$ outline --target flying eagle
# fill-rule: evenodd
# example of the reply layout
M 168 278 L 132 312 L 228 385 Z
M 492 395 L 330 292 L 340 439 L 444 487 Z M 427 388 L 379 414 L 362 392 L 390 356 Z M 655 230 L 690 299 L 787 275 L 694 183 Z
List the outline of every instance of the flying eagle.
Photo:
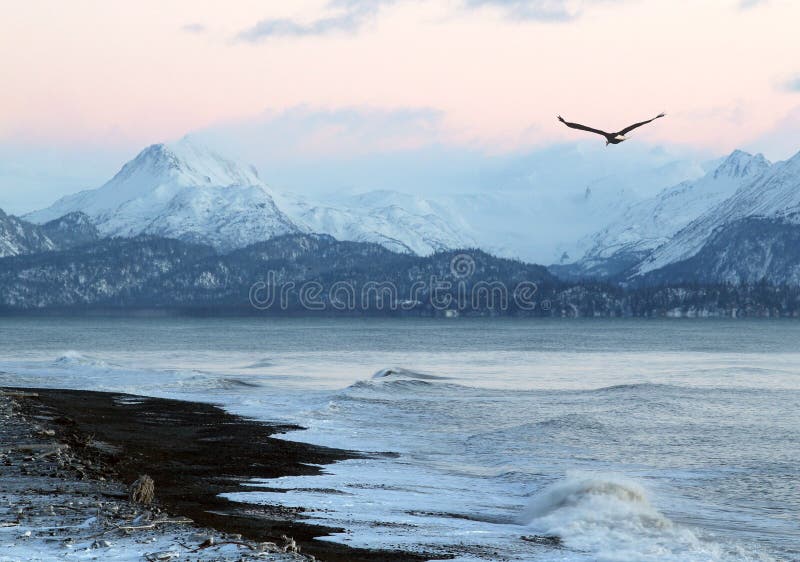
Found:
M 565 124 L 568 127 L 575 129 L 586 131 L 604 136 L 606 139 L 606 146 L 609 144 L 618 144 L 628 139 L 625 135 L 634 129 L 651 122 L 666 115 L 665 113 L 661 113 L 654 118 L 631 125 L 617 132 L 611 133 L 585 126 L 580 124 L 567 122 L 559 115 L 558 120 Z

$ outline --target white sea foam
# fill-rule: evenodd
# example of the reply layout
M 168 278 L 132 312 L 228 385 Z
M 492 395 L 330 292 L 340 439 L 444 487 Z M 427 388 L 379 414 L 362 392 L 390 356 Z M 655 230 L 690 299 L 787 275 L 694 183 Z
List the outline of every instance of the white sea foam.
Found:
M 103 361 L 75 350 L 66 350 L 54 360 L 54 364 L 59 366 L 70 367 L 82 365 L 101 367 L 109 366 Z
M 673 522 L 651 504 L 646 490 L 641 484 L 618 474 L 596 473 L 573 473 L 536 494 L 519 518 L 519 522 L 546 535 L 559 536 L 566 547 L 575 552 L 577 558 L 582 559 L 582 553 L 590 553 L 591 560 L 615 562 L 674 562 L 773 561 L 773 557 L 756 549 L 748 549 L 739 544 L 730 543 Z

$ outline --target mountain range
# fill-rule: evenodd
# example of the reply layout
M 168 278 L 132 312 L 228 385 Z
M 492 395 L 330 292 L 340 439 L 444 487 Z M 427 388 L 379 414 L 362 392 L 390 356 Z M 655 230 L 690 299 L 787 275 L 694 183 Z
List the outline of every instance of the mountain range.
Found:
M 612 278 L 624 274 L 651 256 L 654 251 L 671 242 L 676 235 L 695 220 L 735 194 L 737 190 L 765 172 L 772 165 L 761 155 L 752 155 L 736 149 L 716 167 L 700 178 L 683 182 L 663 190 L 653 197 L 629 204 L 605 227 L 591 236 L 588 244 L 589 248 L 580 260 L 568 267 L 561 267 L 562 273 L 574 277 Z M 696 237 L 687 239 L 684 253 L 691 255 L 692 249 L 698 251 L 706 239 Z
M 800 153 L 787 161 L 772 164 L 761 155 L 737 151 L 700 171 L 672 164 L 660 172 L 666 177 L 689 176 L 682 181 L 648 196 L 613 178 L 558 199 L 533 196 L 531 191 L 505 188 L 470 194 L 424 197 L 386 190 L 315 198 L 276 190 L 263 181 L 254 168 L 229 159 L 187 137 L 173 144 L 156 144 L 144 149 L 103 186 L 65 197 L 47 208 L 19 218 L 0 212 L 0 257 L 61 251 L 107 238 L 151 236 L 205 246 L 222 255 L 285 235 L 328 235 L 337 240 L 376 244 L 396 253 L 424 256 L 459 248 L 479 248 L 500 256 L 530 261 L 526 248 L 536 248 L 535 255 L 550 256 L 550 271 L 568 281 L 595 279 L 628 286 L 696 282 L 799 284 L 800 251 L 796 243 L 800 226 Z
M 346 240 L 380 243 L 388 248 L 419 254 L 428 254 L 445 248 L 473 246 L 475 241 L 459 234 L 426 200 L 406 198 L 399 202 L 387 197 L 374 197 L 334 204 L 309 201 L 297 195 L 277 193 L 263 182 L 254 168 L 240 164 L 188 139 L 170 145 L 158 144 L 146 148 L 101 187 L 65 197 L 45 209 L 28 214 L 23 218 L 40 225 L 69 213 L 82 212 L 89 216 L 103 236 L 134 236 L 145 234 L 210 245 L 220 251 L 229 251 L 284 234 L 301 233 L 324 233 Z
M 147 236 L 103 238 L 95 242 L 66 249 L 0 258 L 0 309 L 17 311 L 88 308 L 209 309 L 250 313 L 266 310 L 276 313 L 320 311 L 364 314 L 403 312 L 414 314 L 435 314 L 444 309 L 458 310 L 459 282 L 468 288 L 480 283 L 500 283 L 512 290 L 522 283 L 536 285 L 537 300 L 556 294 L 561 283 L 543 267 L 494 257 L 478 250 L 470 251 L 470 267 L 464 275 L 451 266 L 460 255 L 455 252 L 441 252 L 425 257 L 391 251 L 375 243 L 337 241 L 328 235 L 288 234 L 222 254 L 210 246 L 166 238 Z M 470 313 L 504 313 L 520 309 L 512 295 L 506 294 L 506 306 L 490 302 L 488 292 L 478 301 L 462 297 L 461 304 Z M 252 290 L 260 283 L 268 284 L 283 296 L 262 309 L 253 304 Z M 303 286 L 310 283 L 321 290 L 305 300 Z M 352 302 L 344 307 L 333 301 L 346 298 L 347 290 L 352 290 Z M 311 300 L 322 305 L 322 310 L 306 304 Z M 536 314 L 551 314 L 549 308 L 536 310 Z M 524 312 L 533 313 L 534 309 L 525 307 Z
M 72 212 L 41 225 L 37 225 L 8 214 L 0 208 L 0 258 L 4 257 L 53 251 L 65 249 L 99 240 L 101 236 L 91 219 L 85 214 L 81 212 Z
M 606 217 L 615 215 L 621 206 L 658 186 L 665 187 L 675 178 L 698 177 L 703 171 L 690 162 L 670 161 L 647 173 L 621 165 L 621 172 L 563 190 L 542 189 L 557 179 L 537 161 L 509 172 L 505 183 L 478 192 L 450 194 L 413 195 L 399 191 L 384 190 L 338 193 L 317 197 L 277 189 L 265 182 L 254 168 L 218 153 L 190 135 L 174 143 L 153 145 L 140 152 L 103 186 L 65 197 L 47 208 L 27 214 L 24 218 L 39 225 L 74 211 L 88 214 L 103 236 L 133 236 L 144 233 L 211 245 L 222 252 L 282 234 L 295 233 L 323 233 L 345 240 L 379 243 L 389 249 L 423 255 L 450 248 L 478 246 L 496 255 L 539 263 L 550 263 L 580 254 L 577 242 L 606 223 Z M 580 152 L 568 151 L 558 157 L 582 159 Z M 589 170 L 575 177 L 588 177 Z
M 84 191 L 61 199 L 46 209 L 29 214 L 25 218 L 33 223 L 42 224 L 70 213 L 81 212 L 89 216 L 104 237 L 118 236 L 130 237 L 142 234 L 150 234 L 192 242 L 207 243 L 221 250 L 229 250 L 279 235 L 299 231 L 299 227 L 278 209 L 269 190 L 260 180 L 255 169 L 241 166 L 185 141 L 169 147 L 160 143 L 146 148 L 127 164 L 110 180 L 98 189 Z
M 641 278 L 666 267 L 685 261 L 701 254 L 712 243 L 718 249 L 724 249 L 727 257 L 720 255 L 721 259 L 731 259 L 739 253 L 741 240 L 737 240 L 745 228 L 758 237 L 751 240 L 760 240 L 760 249 L 770 250 L 772 246 L 785 244 L 778 232 L 766 226 L 780 223 L 787 227 L 780 231 L 789 235 L 800 221 L 800 152 L 790 159 L 767 167 L 750 177 L 730 196 L 707 210 L 689 223 L 663 244 L 658 247 L 630 271 L 631 278 Z M 702 262 L 697 274 L 704 277 L 710 276 L 720 281 L 737 282 L 743 280 L 742 276 L 714 276 L 707 268 L 711 262 Z M 762 252 L 763 259 L 756 264 L 756 270 L 770 271 L 768 260 L 772 259 L 772 251 Z M 766 275 L 766 280 L 775 283 L 788 282 L 783 276 Z M 764 238 L 767 229 L 779 238 Z M 794 249 L 795 257 L 800 256 L 800 252 Z M 759 231 L 759 226 L 765 227 L 764 233 Z M 718 263 L 714 267 L 718 270 L 722 264 Z M 787 245 L 788 250 L 793 250 L 792 245 Z M 791 258 L 785 253 L 783 258 Z
M 491 256 L 479 250 L 470 250 L 465 270 L 452 267 L 464 257 L 464 250 L 441 252 L 425 257 L 391 251 L 376 243 L 338 241 L 328 235 L 288 234 L 223 254 L 206 245 L 150 236 L 104 238 L 67 248 L 0 258 L 0 314 L 41 313 L 111 314 L 136 312 L 142 314 L 330 315 L 497 316 L 730 316 L 800 316 L 800 287 L 774 287 L 764 284 L 626 288 L 604 284 L 560 281 L 541 266 Z M 519 301 L 519 287 L 533 289 Z

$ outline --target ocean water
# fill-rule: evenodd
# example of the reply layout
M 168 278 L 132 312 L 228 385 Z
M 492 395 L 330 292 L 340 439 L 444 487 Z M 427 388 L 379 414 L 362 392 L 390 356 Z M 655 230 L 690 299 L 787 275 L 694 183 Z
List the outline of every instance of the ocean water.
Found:
M 328 466 L 324 475 L 252 482 L 232 499 L 306 507 L 311 521 L 346 529 L 327 539 L 358 546 L 403 548 L 455 555 L 457 560 L 562 561 L 701 561 L 800 560 L 800 322 L 773 320 L 416 320 L 0 318 L 0 385 L 41 386 L 110 390 L 215 402 L 236 413 L 271 421 L 298 423 L 308 428 L 284 438 L 369 452 L 398 452 Z M 561 537 L 561 545 L 536 544 L 531 538 L 544 535 Z

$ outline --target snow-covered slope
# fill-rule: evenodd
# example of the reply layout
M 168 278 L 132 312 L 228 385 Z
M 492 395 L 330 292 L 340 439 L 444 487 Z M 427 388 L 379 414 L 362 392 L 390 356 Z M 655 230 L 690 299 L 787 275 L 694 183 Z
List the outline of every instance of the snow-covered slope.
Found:
M 50 207 L 27 215 L 29 221 L 43 223 L 72 212 L 82 211 L 90 217 L 104 236 L 133 236 L 144 233 L 211 245 L 224 252 L 283 234 L 297 232 L 313 232 L 330 235 L 341 240 L 377 242 L 392 250 L 426 255 L 444 249 L 475 246 L 476 242 L 452 224 L 443 207 L 429 201 L 395 192 L 373 192 L 318 202 L 293 194 L 275 194 L 259 177 L 255 169 L 227 159 L 187 137 L 176 143 L 151 145 L 125 165 L 115 177 L 98 189 L 85 191 L 63 198 Z
M 800 152 L 788 160 L 777 163 L 743 184 L 733 195 L 707 211 L 678 232 L 673 238 L 658 248 L 634 269 L 634 276 L 641 275 L 690 258 L 700 251 L 715 231 L 735 222 L 748 218 L 776 219 L 786 223 L 800 223 Z
M 576 266 L 573 273 L 601 277 L 617 274 L 645 259 L 653 250 L 666 243 L 678 232 L 694 220 L 732 195 L 740 187 L 766 171 L 771 165 L 761 154 L 753 155 L 737 150 L 727 157 L 714 169 L 701 178 L 683 182 L 675 186 L 664 189 L 654 197 L 628 205 L 620 216 L 590 238 L 590 248 Z
M 292 194 L 284 193 L 278 199 L 279 206 L 299 225 L 309 232 L 324 233 L 341 240 L 378 243 L 394 251 L 424 255 L 447 249 L 475 247 L 478 243 L 464 231 L 449 213 L 446 206 L 430 200 L 392 191 L 381 190 L 319 202 Z
M 467 194 L 450 198 L 450 204 L 471 236 L 479 242 L 479 247 L 496 255 L 537 263 L 554 263 L 573 260 L 575 255 L 581 255 L 585 249 L 581 244 L 586 236 L 606 224 L 609 218 L 617 215 L 621 206 L 632 200 L 636 200 L 636 196 L 623 188 L 617 189 L 609 186 L 605 189 L 577 186 L 559 193 L 543 189 L 539 186 L 526 190 L 500 190 L 484 193 Z
M 82 212 L 73 212 L 43 224 L 40 228 L 43 233 L 60 249 L 84 245 L 97 241 L 101 238 L 99 231 L 88 215 Z
M 98 231 L 87 215 L 79 212 L 71 213 L 41 225 L 37 225 L 6 213 L 0 208 L 0 258 L 5 257 L 59 250 L 78 246 L 96 241 L 99 237 Z
M 210 244 L 221 250 L 228 250 L 283 234 L 301 230 L 275 205 L 270 189 L 260 180 L 254 168 L 239 165 L 186 138 L 171 145 L 159 144 L 150 146 L 129 162 L 108 182 L 98 189 L 85 191 L 61 199 L 49 208 L 29 214 L 24 218 L 37 223 L 43 223 L 76 211 L 82 211 L 90 217 L 104 236 L 133 236 L 144 233 Z
M 477 247 L 501 257 L 516 258 L 535 263 L 550 263 L 565 255 L 575 255 L 576 249 L 590 228 L 598 229 L 625 204 L 637 196 L 627 190 L 606 185 L 596 189 L 580 187 L 569 193 L 544 193 L 540 186 L 529 189 L 508 189 L 453 195 L 440 195 L 421 197 L 396 191 L 378 190 L 360 194 L 326 198 L 318 201 L 290 194 L 283 194 L 275 200 L 297 224 L 310 231 L 328 234 L 342 240 L 377 242 L 393 250 L 424 255 L 440 250 Z
M 682 179 L 695 179 L 706 172 L 695 162 L 663 157 L 655 167 L 629 165 L 623 154 L 607 156 L 623 168 L 587 182 L 589 171 L 569 175 L 548 173 L 548 167 L 540 161 L 519 161 L 503 175 L 499 184 L 468 193 L 421 196 L 383 190 L 356 194 L 332 194 L 314 199 L 297 194 L 277 193 L 265 184 L 254 169 L 223 157 L 188 137 L 172 145 L 156 144 L 142 151 L 102 187 L 63 198 L 49 208 L 29 214 L 26 218 L 40 224 L 79 210 L 87 214 L 103 236 L 134 236 L 143 233 L 209 244 L 224 252 L 287 233 L 308 232 L 327 234 L 341 240 L 375 242 L 393 250 L 426 255 L 441 250 L 478 247 L 494 254 L 537 263 L 571 262 L 591 247 L 589 236 L 604 227 L 625 208 Z M 574 166 L 587 165 L 582 151 L 572 151 L 563 156 L 574 160 Z
M 0 258 L 5 257 L 51 250 L 56 246 L 45 233 L 35 226 L 12 215 L 8 215 L 0 208 Z
M 544 161 L 519 162 L 502 182 L 480 191 L 452 196 L 446 199 L 448 207 L 470 237 L 478 241 L 480 247 L 497 255 L 538 263 L 571 263 L 585 254 L 591 245 L 590 236 L 606 226 L 629 205 L 650 197 L 667 187 L 682 181 L 696 179 L 706 174 L 705 164 L 693 159 L 662 155 L 656 160 L 646 154 L 626 154 L 607 150 L 600 159 L 597 155 L 587 155 L 580 149 L 554 155 L 561 163 L 555 174 Z
M 688 259 L 673 263 L 635 278 L 633 283 L 648 285 L 723 284 L 733 285 L 766 282 L 772 285 L 788 285 L 796 287 L 800 285 L 800 224 L 782 219 L 749 217 L 729 223 L 715 230 L 698 253 Z

